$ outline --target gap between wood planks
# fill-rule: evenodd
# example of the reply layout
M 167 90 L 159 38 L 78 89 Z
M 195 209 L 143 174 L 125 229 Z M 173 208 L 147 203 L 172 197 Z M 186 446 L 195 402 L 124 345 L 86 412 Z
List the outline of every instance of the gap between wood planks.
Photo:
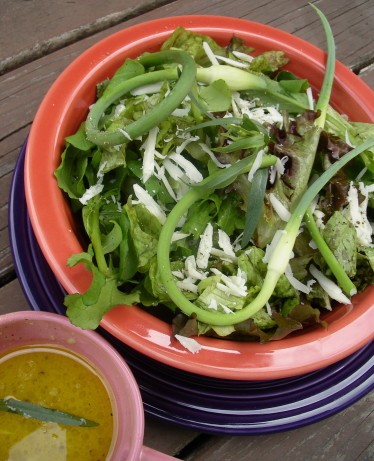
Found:
M 189 457 L 195 453 L 197 449 L 202 448 L 205 444 L 206 443 L 213 438 L 213 436 L 208 434 L 200 434 L 193 439 L 187 444 L 179 451 L 176 454 L 172 455 L 178 459 L 182 460 L 193 459 Z
M 49 54 L 75 42 L 87 37 L 140 15 L 148 12 L 154 9 L 168 4 L 174 3 L 177 0 L 150 0 L 147 4 L 134 8 L 129 8 L 122 11 L 109 14 L 96 20 L 91 23 L 86 24 L 43 42 L 35 44 L 33 47 L 22 51 L 15 55 L 4 59 L 0 61 L 0 76 L 8 72 Z

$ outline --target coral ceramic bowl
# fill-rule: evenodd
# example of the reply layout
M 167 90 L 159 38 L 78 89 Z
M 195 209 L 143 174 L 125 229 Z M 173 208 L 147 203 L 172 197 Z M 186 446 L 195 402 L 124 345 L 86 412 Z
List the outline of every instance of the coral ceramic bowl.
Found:
M 301 77 L 307 78 L 317 93 L 324 75 L 325 53 L 307 42 L 282 31 L 260 24 L 234 18 L 211 16 L 182 16 L 155 20 L 125 29 L 101 41 L 82 54 L 63 72 L 50 89 L 37 112 L 29 137 L 25 165 L 25 187 L 28 211 L 37 240 L 48 263 L 56 277 L 68 293 L 81 292 L 89 287 L 91 276 L 83 267 L 67 268 L 66 263 L 69 256 L 83 250 L 77 235 L 76 224 L 64 196 L 57 186 L 53 173 L 60 161 L 65 137 L 74 133 L 87 114 L 88 108 L 94 101 L 96 84 L 111 76 L 126 57 L 134 58 L 144 51 L 155 51 L 178 25 L 210 35 L 222 44 L 226 44 L 234 33 L 259 52 L 277 49 L 284 50 L 291 61 L 287 68 Z M 136 350 L 163 363 L 190 372 L 212 377 L 239 380 L 264 380 L 288 377 L 310 372 L 328 365 L 351 354 L 373 339 L 374 305 L 374 287 L 370 287 L 364 293 L 353 298 L 352 305 L 338 307 L 324 318 L 330 325 L 325 329 L 320 328 L 293 335 L 280 341 L 263 344 L 247 343 L 206 338 L 198 338 L 202 348 L 196 355 L 188 352 L 171 336 L 171 326 L 136 307 L 118 306 L 109 312 L 102 321 L 103 328 Z M 331 104 L 339 111 L 347 114 L 353 121 L 374 122 L 374 99 L 371 89 L 338 61 Z
M 70 323 L 67 318 L 53 313 L 34 311 L 21 311 L 0 316 L 0 362 L 2 357 L 7 357 L 8 352 L 32 347 L 45 348 L 53 348 L 78 357 L 90 366 L 101 377 L 110 397 L 113 414 L 113 435 L 106 461 L 166 461 L 176 459 L 143 446 L 144 420 L 144 413 L 140 393 L 136 382 L 129 368 L 118 352 L 104 339 L 98 333 L 79 329 Z M 69 443 L 69 436 L 65 439 L 61 436 L 61 443 Z M 30 379 L 23 368 L 24 379 Z M 35 453 L 29 453 L 32 459 L 36 459 Z M 42 449 L 38 444 L 38 455 Z M 89 427 L 81 430 L 90 431 Z

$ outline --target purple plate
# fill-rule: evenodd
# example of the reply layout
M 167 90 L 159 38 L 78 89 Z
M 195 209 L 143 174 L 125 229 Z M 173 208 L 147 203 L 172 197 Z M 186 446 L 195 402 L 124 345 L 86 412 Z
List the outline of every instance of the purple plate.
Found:
M 149 415 L 165 421 L 208 433 L 245 435 L 269 433 L 293 429 L 315 422 L 332 415 L 354 403 L 374 388 L 374 342 L 349 357 L 321 370 L 292 378 L 268 381 L 234 381 L 218 379 L 197 375 L 173 368 L 145 356 L 127 346 L 99 327 L 99 332 L 110 341 L 125 358 L 137 380 L 143 399 L 145 412 Z M 16 272 L 25 295 L 32 309 L 52 312 L 65 315 L 63 300 L 65 294 L 46 262 L 36 241 L 28 217 L 24 192 L 23 175 L 25 148 L 24 144 L 19 156 L 12 181 L 9 202 L 9 223 L 10 241 Z

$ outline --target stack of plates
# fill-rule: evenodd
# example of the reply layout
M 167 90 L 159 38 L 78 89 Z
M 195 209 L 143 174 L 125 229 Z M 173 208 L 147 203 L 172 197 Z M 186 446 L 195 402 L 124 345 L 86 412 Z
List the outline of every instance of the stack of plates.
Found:
M 124 357 L 134 374 L 140 388 L 146 413 L 157 418 L 186 427 L 214 434 L 263 434 L 296 428 L 325 418 L 345 408 L 358 400 L 374 388 L 374 343 L 369 344 L 354 354 L 339 362 L 315 372 L 291 378 L 265 381 L 243 381 L 219 379 L 199 375 L 183 371 L 158 362 L 130 348 L 100 328 L 100 333 L 108 339 Z M 9 218 L 10 240 L 16 271 L 25 295 L 32 309 L 52 312 L 65 315 L 63 300 L 65 293 L 48 266 L 35 239 L 28 217 L 24 191 L 23 174 L 25 150 L 23 145 L 15 170 L 9 199 Z

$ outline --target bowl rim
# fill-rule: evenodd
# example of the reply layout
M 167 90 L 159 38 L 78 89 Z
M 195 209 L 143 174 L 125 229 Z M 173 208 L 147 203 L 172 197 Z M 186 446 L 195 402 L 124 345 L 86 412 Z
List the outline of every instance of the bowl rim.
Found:
M 37 190 L 35 186 L 41 181 L 37 167 L 39 160 L 37 154 L 42 147 L 53 151 L 62 148 L 62 139 L 58 137 L 64 117 L 68 114 L 67 108 L 84 86 L 103 79 L 95 77 L 95 71 L 109 68 L 112 60 L 118 61 L 146 44 L 153 46 L 167 37 L 178 24 L 190 29 L 220 37 L 235 33 L 258 42 L 264 47 L 277 41 L 288 55 L 302 59 L 316 70 L 312 77 L 316 82 L 324 67 L 325 53 L 320 49 L 296 36 L 264 24 L 237 18 L 209 15 L 186 15 L 160 18 L 131 26 L 101 40 L 81 54 L 63 71 L 50 88 L 37 111 L 27 144 L 25 160 L 25 193 L 30 220 L 38 243 L 50 267 L 66 291 L 70 293 L 85 290 L 89 284 L 92 276 L 82 267 L 67 269 L 65 262 L 79 247 L 67 206 L 60 190 L 60 196 L 52 185 L 53 177 L 48 177 L 48 190 Z M 374 337 L 373 333 L 368 326 L 374 319 L 374 287 L 370 287 L 366 305 L 359 296 L 353 300 L 354 308 L 344 308 L 341 317 L 327 330 L 321 329 L 303 333 L 304 343 L 300 346 L 298 336 L 282 339 L 282 351 L 273 343 L 262 344 L 230 342 L 220 339 L 199 337 L 198 341 L 204 348 L 197 354 L 191 354 L 172 339 L 169 326 L 136 307 L 116 307 L 106 314 L 100 325 L 116 337 L 138 351 L 168 365 L 193 373 L 219 378 L 246 380 L 278 379 L 314 371 L 349 355 L 363 346 Z M 362 103 L 361 113 L 367 118 L 363 121 L 374 121 L 374 105 L 368 96 L 372 90 L 342 63 L 337 62 L 332 100 L 339 102 L 343 93 L 352 98 L 359 98 Z M 69 225 L 69 232 L 64 247 L 56 246 L 56 235 L 46 235 L 44 229 L 50 221 L 49 212 L 51 208 L 60 210 L 56 227 L 62 232 Z M 45 139 L 40 133 L 47 125 L 52 131 L 54 139 Z M 54 166 L 47 157 L 49 169 L 43 168 L 49 176 Z M 61 86 L 68 90 L 67 97 L 58 94 Z M 59 122 L 52 127 L 50 121 L 53 117 Z

